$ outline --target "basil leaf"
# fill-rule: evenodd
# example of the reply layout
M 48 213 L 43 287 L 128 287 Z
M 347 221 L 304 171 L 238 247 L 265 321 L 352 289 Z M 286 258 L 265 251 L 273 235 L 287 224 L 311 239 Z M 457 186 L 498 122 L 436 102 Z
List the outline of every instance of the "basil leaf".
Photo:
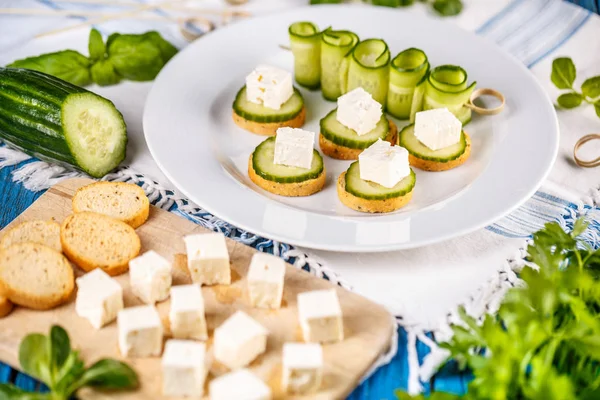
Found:
M 178 51 L 176 47 L 169 42 L 162 38 L 162 37 L 157 31 L 151 31 L 141 35 L 146 39 L 150 41 L 155 44 L 155 45 L 160 51 L 163 63 L 166 64 Z
M 69 355 L 65 362 L 55 376 L 54 380 L 55 382 L 53 389 L 55 391 L 69 395 L 79 387 L 74 384 L 81 378 L 85 370 L 83 362 L 80 358 L 78 351 L 72 351 Z
M 552 66 L 551 79 L 555 86 L 560 89 L 571 89 L 575 80 L 576 76 L 576 69 L 574 64 L 571 58 L 563 57 L 562 58 L 558 58 L 553 61 Z
M 593 101 L 600 97 L 600 75 L 595 77 L 589 78 L 583 83 L 581 88 L 583 96 L 588 98 Z
M 376 6 L 380 6 L 391 7 L 395 8 L 400 6 L 402 2 L 401 0 L 372 0 L 372 4 Z
M 93 82 L 101 86 L 106 86 L 118 84 L 122 78 L 118 74 L 113 64 L 110 60 L 100 60 L 95 63 L 91 68 L 91 74 Z
M 579 93 L 567 93 L 560 95 L 557 100 L 558 104 L 562 107 L 568 109 L 574 108 L 579 106 L 582 102 L 583 98 L 582 97 Z
M 55 366 L 58 370 L 62 367 L 71 352 L 71 348 L 70 339 L 66 331 L 60 326 L 55 325 L 51 327 L 50 334 L 50 341 L 51 345 L 50 349 L 51 357 L 51 365 Z
M 600 102 L 598 102 L 594 104 L 595 111 L 597 116 L 600 118 Z
M 142 35 L 124 35 L 110 36 L 108 44 L 108 58 L 112 63 L 118 74 L 127 79 L 135 81 L 148 81 L 153 80 L 164 65 L 162 53 L 155 43 Z
M 104 44 L 102 36 L 98 30 L 94 28 L 90 31 L 89 40 L 88 46 L 89 56 L 92 61 L 96 61 L 101 60 L 105 58 L 106 50 L 105 44 Z
M 18 60 L 17 60 L 6 67 L 19 68 L 24 68 L 39 71 L 59 78 L 79 86 L 88 86 L 91 82 L 90 69 L 90 60 L 81 54 L 73 50 L 66 50 Z
M 51 399 L 51 395 L 44 393 L 33 393 L 27 392 L 11 384 L 0 384 L 0 400 L 44 400 Z
M 458 15 L 462 11 L 463 5 L 461 0 L 435 0 L 433 4 L 434 10 L 438 12 L 441 16 L 453 16 Z
M 50 342 L 48 338 L 41 334 L 34 333 L 26 336 L 22 341 L 19 348 L 19 362 L 24 372 L 41 380 L 49 386 L 52 384 L 52 373 L 50 365 L 51 354 L 50 353 Z
M 94 364 L 85 371 L 78 383 L 79 387 L 86 386 L 90 386 L 105 389 L 135 389 L 139 384 L 138 376 L 134 370 L 126 364 L 116 360 L 110 359 L 102 359 Z

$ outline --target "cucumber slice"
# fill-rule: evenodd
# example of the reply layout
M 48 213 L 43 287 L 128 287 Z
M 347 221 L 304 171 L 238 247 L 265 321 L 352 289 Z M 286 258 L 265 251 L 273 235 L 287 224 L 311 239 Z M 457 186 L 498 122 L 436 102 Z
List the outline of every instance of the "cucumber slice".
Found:
M 296 167 L 291 167 L 274 163 L 275 137 L 270 137 L 257 146 L 252 155 L 252 165 L 256 173 L 264 179 L 280 183 L 296 183 L 317 178 L 323 172 L 324 166 L 322 157 L 317 150 L 313 150 L 313 158 L 311 168 L 307 169 Z
M 422 50 L 415 48 L 409 48 L 398 54 L 391 62 L 389 88 L 387 98 L 387 111 L 393 116 L 400 119 L 409 119 L 411 112 L 415 89 L 422 79 L 429 72 L 429 63 L 426 55 Z
M 320 132 L 325 138 L 338 145 L 354 149 L 365 149 L 374 143 L 379 139 L 385 140 L 389 132 L 389 122 L 384 114 L 373 130 L 364 135 L 360 136 L 353 130 L 340 123 L 337 119 L 337 108 L 332 111 L 320 121 Z
M 385 41 L 378 39 L 367 39 L 357 44 L 352 52 L 352 57 L 350 58 L 346 88 L 348 92 L 358 87 L 362 87 L 363 89 L 371 94 L 373 98 L 385 107 L 389 83 L 389 77 L 390 51 Z
M 276 110 L 248 101 L 246 94 L 246 85 L 239 90 L 233 105 L 233 109 L 235 113 L 247 120 L 266 123 L 281 122 L 289 121 L 298 115 L 302 110 L 304 106 L 303 98 L 300 92 L 294 87 L 294 93 L 287 102 L 283 104 L 279 110 Z
M 342 63 L 346 56 L 349 55 L 359 40 L 358 36 L 354 33 L 349 31 L 336 31 L 329 28 L 322 33 L 321 54 L 321 88 L 324 98 L 331 101 L 335 101 L 342 94 L 341 79 L 340 72 L 342 68 Z M 347 76 L 346 74 L 341 76 Z
M 419 82 L 415 88 L 412 101 L 410 113 L 410 123 L 415 123 L 416 113 L 423 110 L 423 103 L 425 91 L 425 87 L 426 85 L 429 72 L 427 72 L 422 78 Z
M 297 22 L 289 26 L 290 47 L 294 56 L 294 65 L 295 79 L 298 84 L 311 90 L 315 90 L 320 87 L 321 67 L 321 33 L 316 25 L 310 22 Z
M 345 180 L 346 185 L 345 187 L 347 192 L 357 197 L 369 200 L 382 200 L 404 196 L 405 195 L 412 191 L 416 183 L 416 176 L 412 169 L 410 175 L 406 177 L 399 182 L 392 188 L 387 188 L 374 182 L 364 180 L 360 178 L 360 173 L 359 162 L 357 161 L 352 163 L 346 173 Z
M 471 115 L 470 109 L 464 107 L 468 100 L 476 85 L 476 81 L 468 86 L 468 76 L 465 70 L 459 66 L 449 65 L 444 65 L 435 68 L 430 72 L 425 89 L 423 104 L 423 109 L 426 110 L 445 107 L 450 111 L 464 124 L 470 121 Z
M 414 134 L 414 124 L 411 124 L 402 129 L 399 135 L 399 145 L 407 149 L 410 154 L 420 159 L 438 162 L 446 162 L 454 160 L 460 157 L 466 151 L 466 139 L 463 131 L 459 142 L 451 146 L 437 150 L 432 150 L 430 149 L 420 142 Z

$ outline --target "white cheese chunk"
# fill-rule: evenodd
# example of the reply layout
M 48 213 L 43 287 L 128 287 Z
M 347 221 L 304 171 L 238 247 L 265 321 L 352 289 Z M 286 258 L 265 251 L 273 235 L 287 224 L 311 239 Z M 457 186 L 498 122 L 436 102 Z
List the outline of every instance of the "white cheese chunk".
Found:
M 157 356 L 161 355 L 163 335 L 163 326 L 159 314 L 154 306 L 149 305 L 128 308 L 119 312 L 117 317 L 118 331 L 118 341 L 121 355 L 125 357 L 144 357 Z
M 246 77 L 246 92 L 247 100 L 254 103 L 263 105 L 272 109 L 279 110 L 284 103 L 293 95 L 293 90 L 292 75 L 288 71 L 268 65 L 260 65 Z
M 263 382 L 263 381 L 246 369 L 242 369 L 224 375 L 212 380 L 209 385 L 210 400 L 272 400 L 271 388 Z
M 221 325 L 215 329 L 214 336 L 214 351 L 215 359 L 229 368 L 234 369 L 245 367 L 257 357 L 265 351 L 268 332 L 264 327 L 248 315 L 241 311 L 237 311 Z
M 440 108 L 416 113 L 414 133 L 418 140 L 427 147 L 432 150 L 437 150 L 451 146 L 459 142 L 461 137 L 462 127 L 462 123 L 446 108 Z
M 322 348 L 320 344 L 312 343 L 285 343 L 283 347 L 283 370 L 282 381 L 284 390 L 288 393 L 293 394 L 309 394 L 318 391 L 321 385 L 323 376 L 323 359 Z
M 88 319 L 94 328 L 99 329 L 103 326 L 111 322 L 116 318 L 119 311 L 123 309 L 123 292 L 122 288 L 118 282 L 100 269 L 96 269 L 75 280 L 78 288 L 76 300 L 76 311 L 79 316 Z
M 163 388 L 163 395 L 168 396 L 177 396 L 202 397 L 204 390 L 204 382 L 207 374 L 207 370 L 205 362 L 206 347 L 204 343 L 185 340 L 170 339 L 166 342 L 164 353 L 162 360 Z
M 320 342 L 324 343 L 341 341 L 344 337 L 343 322 L 343 317 L 337 294 L 334 288 L 329 290 L 323 290 L 311 291 L 298 294 L 298 309 L 300 324 L 303 334 L 305 342 Z
M 381 104 L 374 100 L 370 94 L 360 87 L 359 87 L 339 97 L 337 101 L 338 105 L 337 112 L 337 120 L 343 125 L 355 131 L 360 136 L 364 135 L 373 130 L 382 117 L 382 108 Z
M 202 285 L 224 284 L 228 285 L 231 283 L 230 262 L 225 237 L 222 233 L 206 233 L 186 236 L 184 239 L 187 251 L 188 263 L 188 268 L 193 282 Z
M 133 294 L 145 303 L 154 305 L 157 302 L 166 300 L 169 296 L 169 292 L 172 282 L 172 267 L 171 263 L 154 251 L 150 250 L 142 255 L 130 261 L 129 266 L 130 283 Z
M 393 146 L 388 142 L 380 139 L 363 151 L 359 156 L 359 170 L 361 179 L 377 183 L 387 188 L 392 188 L 404 178 L 410 174 L 411 170 L 409 164 L 409 154 L 407 150 L 399 146 Z
M 250 301 L 253 307 L 275 309 L 280 308 L 283 293 L 285 272 L 286 266 L 282 258 L 265 253 L 259 252 L 254 254 L 251 261 L 247 278 L 248 290 Z
M 278 129 L 275 141 L 274 163 L 277 164 L 308 169 L 312 164 L 315 135 L 316 133 L 296 128 L 284 127 Z
M 169 316 L 172 337 L 182 339 L 186 339 L 207 340 L 207 332 L 204 302 L 200 286 L 196 284 L 175 286 L 171 290 L 171 305 Z

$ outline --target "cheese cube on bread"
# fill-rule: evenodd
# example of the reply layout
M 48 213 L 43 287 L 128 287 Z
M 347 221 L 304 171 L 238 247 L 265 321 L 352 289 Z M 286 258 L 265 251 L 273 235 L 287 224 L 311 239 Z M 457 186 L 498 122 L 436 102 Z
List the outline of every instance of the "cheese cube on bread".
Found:
M 205 357 L 206 349 L 206 344 L 192 341 L 171 339 L 166 342 L 164 353 L 162 360 L 163 386 L 163 394 L 166 396 L 179 396 L 202 397 L 204 390 L 204 383 L 207 373 Z
M 393 146 L 388 142 L 380 139 L 363 151 L 359 156 L 360 179 L 377 183 L 387 188 L 392 188 L 411 173 L 409 162 L 409 153 L 405 148 L 398 146 Z
M 314 151 L 314 145 L 315 133 L 298 128 L 282 127 L 277 130 L 277 135 L 275 140 L 274 163 L 277 164 L 307 169 L 311 168 Z
M 371 95 L 362 88 L 359 87 L 339 97 L 337 101 L 338 106 L 336 120 L 348 128 L 354 130 L 360 136 L 367 134 L 375 128 L 382 116 L 382 105 L 375 100 Z
M 134 295 L 140 299 L 145 303 L 154 305 L 157 302 L 164 301 L 169 297 L 172 281 L 172 266 L 170 262 L 154 251 L 151 250 L 134 259 L 129 262 L 131 288 Z
M 268 108 L 279 110 L 284 103 L 292 96 L 294 91 L 291 74 L 287 71 L 282 69 L 267 65 L 258 65 L 246 78 L 246 92 L 247 100 L 254 103 L 263 105 Z
M 457 119 L 455 115 L 446 108 L 439 108 L 416 113 L 414 130 L 414 134 L 420 142 L 433 151 L 441 149 L 454 145 L 460 141 L 462 130 L 462 123 Z
M 228 286 L 231 282 L 230 263 L 225 237 L 222 233 L 204 233 L 184 237 L 187 252 L 189 273 L 193 282 L 202 285 L 224 284 Z
M 250 265 L 247 280 L 248 290 L 250 301 L 253 307 L 274 309 L 280 308 L 283 293 L 285 270 L 286 268 L 285 263 L 281 258 L 265 253 L 258 252 L 253 255 Z
M 162 350 L 163 332 L 163 325 L 155 306 L 142 306 L 127 308 L 119 312 L 117 317 L 118 331 L 118 342 L 121 355 L 125 357 L 144 357 L 159 356 Z
M 76 280 L 78 289 L 75 308 L 78 315 L 89 320 L 93 327 L 98 329 L 116 319 L 118 312 L 123 309 L 123 290 L 119 283 L 99 268 L 84 275 Z

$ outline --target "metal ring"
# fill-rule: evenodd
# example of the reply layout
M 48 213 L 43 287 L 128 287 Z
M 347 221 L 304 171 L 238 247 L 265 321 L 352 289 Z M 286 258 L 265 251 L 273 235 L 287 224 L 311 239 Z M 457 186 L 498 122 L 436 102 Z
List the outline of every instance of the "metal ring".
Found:
M 475 90 L 471 95 L 468 102 L 464 105 L 480 115 L 494 115 L 500 113 L 503 109 L 505 105 L 505 97 L 500 92 L 493 89 L 487 88 L 481 88 Z M 490 109 L 477 106 L 474 103 L 475 100 L 482 95 L 490 95 L 497 98 L 501 103 L 499 106 Z
M 600 140 L 600 134 L 591 134 L 584 136 L 579 140 L 575 145 L 573 153 L 573 157 L 575 162 L 578 166 L 586 168 L 590 168 L 600 166 L 600 156 L 593 160 L 581 160 L 577 155 L 577 151 L 586 143 L 593 140 Z

